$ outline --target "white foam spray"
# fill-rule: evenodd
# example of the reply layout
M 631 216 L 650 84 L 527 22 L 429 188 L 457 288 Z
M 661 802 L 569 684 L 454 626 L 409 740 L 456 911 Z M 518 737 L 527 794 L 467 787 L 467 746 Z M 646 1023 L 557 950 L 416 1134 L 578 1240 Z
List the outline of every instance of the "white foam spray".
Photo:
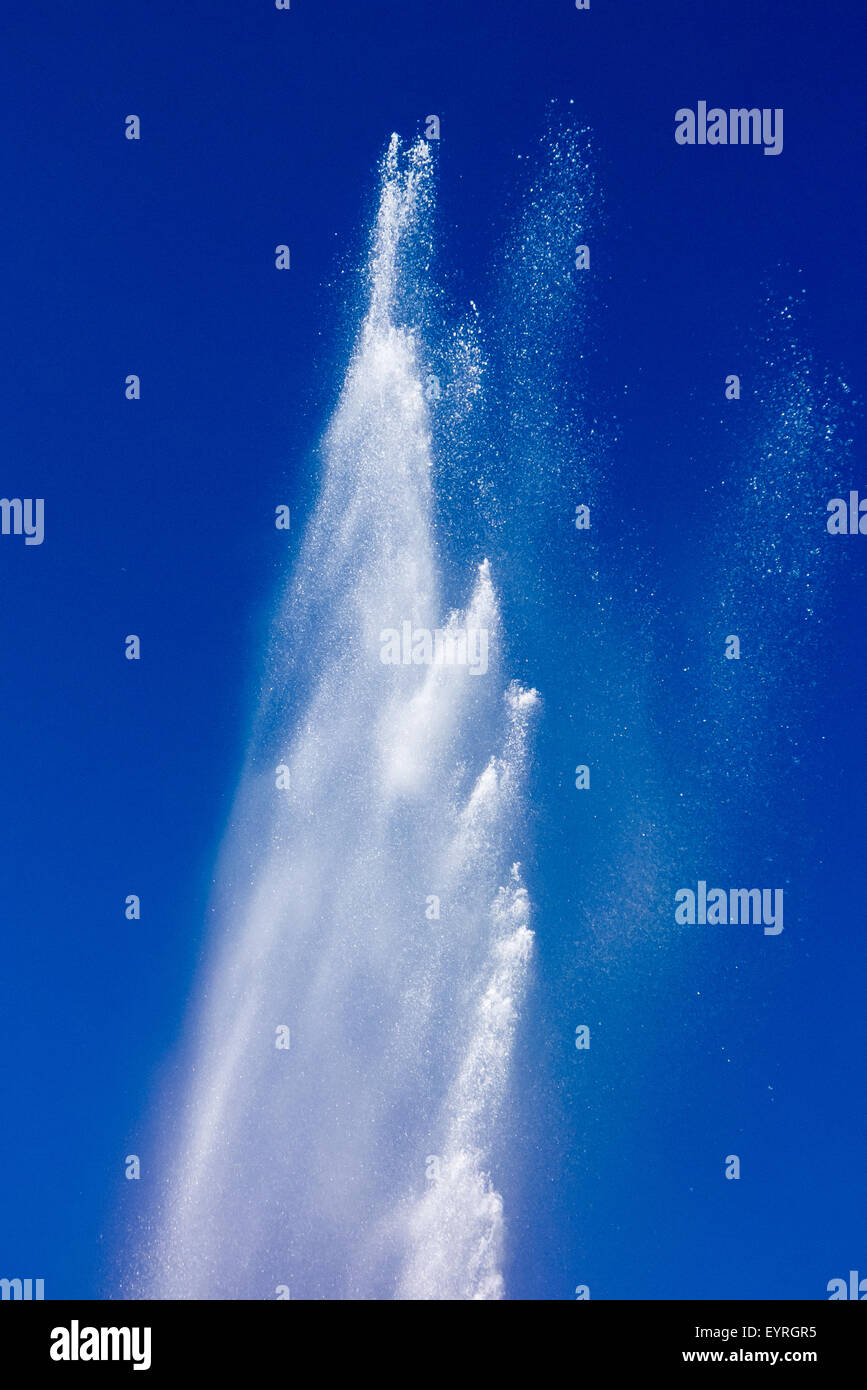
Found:
M 538 697 L 502 676 L 500 619 L 490 566 L 479 563 L 465 612 L 444 612 L 431 518 L 431 441 L 419 329 L 404 320 L 425 256 L 423 231 L 431 196 L 431 157 L 424 141 L 404 153 L 394 137 L 383 165 L 381 196 L 369 265 L 369 302 L 337 408 L 325 437 L 323 488 L 274 626 L 268 675 L 248 763 L 224 849 L 218 935 L 204 979 L 188 1051 L 185 1089 L 151 1247 L 142 1253 L 142 1293 L 167 1298 L 274 1298 L 282 1286 L 295 1298 L 493 1299 L 503 1297 L 504 1212 L 496 1185 L 498 1112 L 507 1086 L 519 1004 L 532 948 L 528 898 L 515 859 L 528 731 Z M 473 676 L 464 664 L 383 665 L 379 634 L 408 620 L 414 629 L 484 629 L 489 635 L 489 669 Z

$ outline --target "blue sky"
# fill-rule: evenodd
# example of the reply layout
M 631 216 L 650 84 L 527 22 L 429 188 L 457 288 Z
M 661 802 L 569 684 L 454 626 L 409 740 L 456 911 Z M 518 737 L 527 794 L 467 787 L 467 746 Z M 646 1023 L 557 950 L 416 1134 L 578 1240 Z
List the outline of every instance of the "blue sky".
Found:
M 2 495 L 46 498 L 45 544 L 0 536 L 4 947 L 0 1274 L 44 1278 L 49 1298 L 110 1295 L 147 1186 L 123 1181 L 123 1156 L 147 1151 L 147 1126 L 172 1062 L 207 933 L 212 870 L 243 760 L 272 602 L 317 487 L 315 447 L 337 397 L 356 314 L 377 162 L 392 129 L 412 138 L 430 112 L 440 114 L 438 264 L 451 301 L 494 319 L 508 231 L 548 122 L 589 127 L 597 197 L 591 222 L 592 274 L 580 320 L 564 326 L 562 382 L 601 443 L 575 442 L 598 492 L 596 582 L 575 542 L 571 482 L 529 519 L 520 509 L 488 531 L 458 492 L 443 503 L 450 555 L 473 560 L 481 544 L 501 571 L 514 666 L 546 699 L 533 776 L 531 894 L 538 904 L 536 976 L 519 1042 L 508 1173 L 510 1297 L 561 1299 L 586 1282 L 596 1298 L 822 1297 L 828 1280 L 867 1263 L 860 1063 L 864 1048 L 864 803 L 857 713 L 864 699 L 862 539 L 826 536 L 823 501 L 862 486 L 865 332 L 860 5 L 592 2 L 503 3 L 234 5 L 193 0 L 184 6 L 87 4 L 85 14 L 35 2 L 4 21 L 3 263 L 6 281 Z M 685 936 L 673 928 L 673 891 L 704 877 L 727 885 L 786 885 L 783 935 Z M 699 101 L 785 109 L 785 150 L 679 148 L 673 139 L 675 109 Z M 727 631 L 743 631 L 749 658 L 735 671 L 714 663 Z M 572 786 L 577 762 L 599 771 L 587 805 Z M 721 395 L 729 371 L 745 382 L 734 422 Z M 586 1059 L 571 1044 L 577 1022 L 595 1029 Z M 723 1157 L 742 1153 L 742 1181 L 723 1181 Z M 279 502 L 294 511 L 289 537 L 270 524 Z M 125 634 L 141 634 L 143 661 L 123 660 Z M 291 244 L 292 271 L 274 271 L 274 246 Z M 124 920 L 126 894 L 142 896 L 142 921 Z M 123 139 L 127 114 L 141 115 L 142 141 Z M 141 375 L 141 401 L 123 399 L 127 374 Z

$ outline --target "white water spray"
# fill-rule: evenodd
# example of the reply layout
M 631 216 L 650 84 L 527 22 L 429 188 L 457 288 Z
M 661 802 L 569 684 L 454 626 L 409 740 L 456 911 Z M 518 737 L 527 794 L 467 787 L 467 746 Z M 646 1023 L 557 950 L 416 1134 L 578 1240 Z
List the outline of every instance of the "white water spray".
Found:
M 294 1298 L 490 1299 L 503 1297 L 504 1206 L 496 1188 L 498 1112 L 507 1087 L 518 1007 L 532 946 L 527 895 L 515 859 L 528 730 L 537 697 L 501 676 L 498 604 L 487 562 L 480 563 L 465 613 L 444 613 L 431 524 L 431 439 L 417 326 L 405 322 L 408 277 L 418 273 L 417 235 L 430 201 L 430 153 L 423 141 L 403 155 L 395 137 L 386 158 L 370 267 L 369 305 L 324 446 L 326 468 L 321 495 L 274 628 L 269 675 L 248 765 L 224 851 L 223 934 L 208 968 L 191 1042 L 187 1089 L 143 1293 L 168 1298 L 273 1298 L 284 1285 Z M 414 629 L 483 630 L 489 634 L 489 669 L 473 674 L 465 664 L 382 664 L 380 633 L 409 621 Z

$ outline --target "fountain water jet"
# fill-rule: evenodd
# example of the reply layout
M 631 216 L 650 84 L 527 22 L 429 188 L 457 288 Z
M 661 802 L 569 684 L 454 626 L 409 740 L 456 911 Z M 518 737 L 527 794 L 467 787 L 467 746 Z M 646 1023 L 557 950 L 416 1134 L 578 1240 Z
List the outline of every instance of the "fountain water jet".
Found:
M 501 675 L 498 601 L 487 561 L 480 564 L 465 613 L 444 613 L 431 517 L 431 435 L 417 327 L 407 320 L 425 262 L 424 228 L 431 203 L 431 155 L 424 141 L 404 153 L 394 136 L 384 161 L 380 202 L 368 269 L 369 301 L 337 407 L 325 437 L 323 488 L 274 624 L 262 704 L 224 853 L 221 934 L 213 949 L 191 1033 L 184 1112 L 149 1250 L 143 1294 L 171 1298 L 272 1298 L 285 1285 L 293 1298 L 489 1299 L 502 1297 L 503 1203 L 493 1184 L 497 1112 L 506 1088 L 519 1001 L 532 949 L 528 899 L 515 858 L 529 727 L 538 698 Z M 462 626 L 487 632 L 491 659 L 483 675 L 458 664 L 382 664 L 380 634 L 405 622 L 429 630 Z M 289 769 L 289 787 L 275 787 L 275 766 Z M 280 1028 L 289 1028 L 290 1047 L 274 1046 Z M 437 1157 L 435 1182 L 427 1182 L 430 1156 Z

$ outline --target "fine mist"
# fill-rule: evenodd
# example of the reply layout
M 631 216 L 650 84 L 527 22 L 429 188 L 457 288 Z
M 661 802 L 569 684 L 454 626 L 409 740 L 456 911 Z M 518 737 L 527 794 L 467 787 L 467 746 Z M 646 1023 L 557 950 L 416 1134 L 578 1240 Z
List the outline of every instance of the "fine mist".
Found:
M 495 1299 L 503 1297 L 504 1212 L 497 1186 L 497 1117 L 510 1081 L 510 1054 L 533 944 L 528 896 L 521 877 L 522 801 L 528 733 L 539 699 L 503 673 L 496 577 L 481 554 L 467 568 L 465 610 L 447 611 L 431 520 L 432 445 L 421 330 L 411 314 L 426 268 L 425 229 L 432 198 L 431 154 L 425 141 L 405 152 L 394 136 L 385 159 L 368 270 L 368 301 L 336 411 L 325 434 L 322 491 L 276 615 L 259 715 L 222 858 L 223 880 L 211 957 L 198 991 L 162 1194 L 140 1257 L 140 1295 L 160 1298 Z M 467 654 L 482 633 L 486 660 L 473 663 Z M 382 635 L 395 633 L 391 658 Z

